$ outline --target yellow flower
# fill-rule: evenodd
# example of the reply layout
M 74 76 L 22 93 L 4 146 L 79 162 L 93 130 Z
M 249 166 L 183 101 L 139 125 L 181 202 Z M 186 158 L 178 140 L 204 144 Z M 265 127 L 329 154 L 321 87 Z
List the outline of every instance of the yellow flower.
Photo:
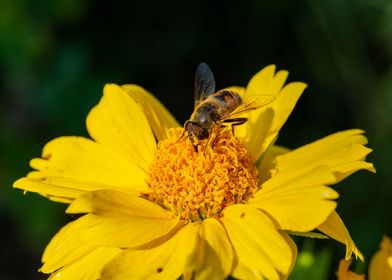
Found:
M 31 160 L 31 166 L 36 170 L 14 183 L 14 187 L 41 194 L 52 200 L 70 204 L 66 213 L 84 215 L 63 227 L 51 241 L 44 252 L 41 271 L 52 275 L 53 279 L 175 279 L 179 277 L 202 279 L 223 279 L 229 275 L 242 279 L 275 279 L 286 278 L 295 263 L 297 248 L 287 232 L 305 233 L 317 229 L 347 246 L 346 260 L 353 254 L 362 258 L 341 219 L 335 211 L 338 193 L 328 186 L 336 183 L 360 169 L 374 171 L 373 165 L 364 161 L 371 149 L 365 147 L 367 140 L 358 129 L 339 132 L 292 151 L 274 144 L 279 132 L 306 86 L 300 82 L 285 84 L 288 71 L 275 72 L 275 66 L 268 66 L 254 76 L 246 88 L 234 87 L 241 95 L 267 93 L 277 98 L 269 105 L 248 114 L 249 121 L 236 128 L 236 138 L 229 130 L 215 129 L 216 138 L 201 141 L 198 153 L 186 137 L 178 141 L 181 132 L 180 125 L 159 101 L 141 87 L 134 85 L 119 86 L 111 84 L 105 86 L 103 98 L 87 117 L 87 128 L 92 140 L 81 137 L 61 137 L 50 142 L 44 147 L 42 158 Z
M 384 236 L 382 241 L 380 245 L 380 249 L 375 253 L 370 261 L 369 268 L 369 272 L 368 272 L 370 280 L 392 280 L 392 242 L 390 238 L 386 236 Z
M 358 274 L 348 270 L 352 262 L 352 259 L 346 260 L 344 260 L 344 259 L 339 262 L 338 273 L 337 271 L 338 280 L 363 280 L 365 279 L 365 275 L 363 274 Z

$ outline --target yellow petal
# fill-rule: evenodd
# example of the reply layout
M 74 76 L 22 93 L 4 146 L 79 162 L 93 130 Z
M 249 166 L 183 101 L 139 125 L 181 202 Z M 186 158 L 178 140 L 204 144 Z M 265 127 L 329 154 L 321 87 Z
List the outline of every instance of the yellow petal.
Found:
M 265 211 L 276 220 L 281 229 L 295 231 L 310 231 L 314 229 L 326 220 L 336 206 L 336 202 L 330 200 L 335 199 L 339 196 L 333 189 L 324 185 L 334 180 L 334 177 L 327 167 L 320 167 L 310 171 L 310 172 L 292 177 L 290 174 L 280 173 L 264 183 L 261 188 L 249 202 L 253 206 Z
M 276 164 L 276 157 L 280 155 L 282 155 L 291 151 L 287 148 L 280 146 L 274 145 L 267 149 L 258 163 L 258 170 L 261 178 L 260 179 L 261 183 L 265 182 L 266 181 L 276 174 L 275 168 Z
M 179 127 L 180 125 L 168 110 L 153 95 L 141 87 L 133 84 L 128 84 L 121 87 L 133 98 L 137 101 L 139 105 L 142 109 L 156 137 L 159 141 L 168 138 L 168 128 Z
M 179 221 L 178 217 L 174 217 L 172 213 L 149 201 L 129 194 L 110 190 L 91 192 L 75 200 L 67 209 L 67 213 L 82 213 L 86 212 L 93 213 L 83 217 L 85 222 L 81 227 L 78 233 L 83 240 L 88 240 L 98 246 L 114 246 L 124 248 L 141 246 L 166 235 L 170 235 L 169 233 L 175 229 Z
M 262 275 L 269 279 L 280 279 L 279 272 L 282 274 L 287 274 L 291 266 L 293 255 L 290 247 L 284 238 L 276 228 L 270 218 L 260 211 L 248 205 L 242 205 L 238 204 L 227 207 L 223 211 L 222 221 L 238 257 L 238 261 L 251 270 L 254 275 Z
M 298 99 L 306 86 L 306 84 L 297 82 L 288 84 L 282 89 L 288 75 L 287 71 L 280 71 L 275 74 L 275 65 L 271 65 L 266 67 L 256 74 L 250 81 L 245 91 L 239 87 L 234 87 L 228 88 L 238 92 L 245 98 L 250 95 L 266 95 L 273 96 L 275 100 L 264 107 L 243 115 L 249 119 L 245 124 L 235 128 L 236 137 L 239 137 L 246 146 L 249 152 L 258 159 L 273 143 L 276 139 L 279 131 L 293 109 Z
M 26 178 L 22 178 L 13 183 L 15 184 L 12 187 L 22 189 L 26 191 L 35 192 L 41 194 L 50 198 L 54 198 L 55 201 L 61 201 L 65 203 L 70 203 L 76 197 L 82 195 L 85 191 L 81 190 L 81 188 L 86 188 L 86 185 L 82 184 L 76 185 L 78 184 L 73 184 L 67 179 L 65 184 L 63 179 L 62 181 L 56 180 L 56 182 L 51 181 L 50 183 L 46 182 L 40 182 L 39 180 Z M 57 197 L 61 197 L 63 199 L 57 199 Z M 76 186 L 78 188 L 72 188 Z
M 367 142 L 366 137 L 362 135 L 363 131 L 357 129 L 353 129 L 336 133 L 323 138 L 312 143 L 308 144 L 276 158 L 276 168 L 279 172 L 290 169 L 293 172 L 302 173 L 319 165 L 326 165 L 333 171 L 336 177 L 336 182 L 339 182 L 354 172 L 360 169 L 365 169 L 374 172 L 376 172 L 372 164 L 364 162 L 366 155 L 371 152 L 371 149 L 364 147 Z
M 326 221 L 318 227 L 318 231 L 319 230 L 330 237 L 346 245 L 346 254 L 345 259 L 349 260 L 354 252 L 355 257 L 360 259 L 363 263 L 364 259 L 362 254 L 356 246 L 344 224 L 342 220 L 338 214 L 334 210 Z
M 275 97 L 279 95 L 280 88 L 279 89 L 280 82 L 283 82 L 280 87 L 284 84 L 284 80 L 280 79 L 284 77 L 284 72 L 286 72 L 286 79 L 287 77 L 287 72 L 282 70 L 277 80 L 275 80 L 275 75 L 276 65 L 270 65 L 265 67 L 253 76 L 249 82 L 244 93 L 245 99 L 247 95 L 253 96 L 266 95 L 271 95 Z
M 215 218 L 209 218 L 204 220 L 201 226 L 199 234 L 202 239 L 203 252 L 200 256 L 201 260 L 201 265 L 197 269 L 195 275 L 195 279 L 226 279 L 232 271 L 233 265 L 233 256 L 234 256 L 231 244 L 223 227 Z
M 313 168 L 303 173 L 299 174 L 290 170 L 284 172 L 280 172 L 265 182 L 262 186 L 263 189 L 270 189 L 279 188 L 284 185 L 291 184 L 298 185 L 306 187 L 306 186 L 323 185 L 327 185 L 333 183 L 335 179 L 335 177 L 329 169 L 325 166 L 318 166 L 315 168 Z
M 267 89 L 266 90 L 267 93 L 273 95 L 273 96 L 278 97 L 287 79 L 288 75 L 288 71 L 284 70 L 279 70 L 275 75 L 272 80 L 268 85 Z
M 94 250 L 99 247 L 105 246 L 110 247 L 137 247 L 162 237 L 172 230 L 178 223 L 178 219 L 163 219 L 142 217 L 143 214 L 138 217 L 130 216 L 117 217 L 117 219 L 111 216 L 100 216 L 88 214 L 65 226 L 51 241 L 45 250 L 42 260 L 44 264 L 41 270 L 45 273 L 50 273 L 60 268 L 80 259 Z M 120 216 L 120 210 L 116 213 Z
M 243 125 L 236 128 L 236 135 L 243 140 L 249 151 L 258 158 L 261 153 L 260 150 L 264 140 L 271 135 L 272 129 L 276 129 L 273 127 L 275 113 L 273 109 L 275 101 L 260 109 L 251 112 L 245 117 L 248 117 L 248 122 Z M 279 98 L 281 90 L 288 76 L 288 71 L 280 71 L 275 74 L 275 65 L 271 65 L 264 68 L 253 77 L 248 84 L 246 91 L 243 95 L 246 97 L 248 95 L 270 95 L 277 99 Z M 270 145 L 271 141 L 266 145 L 266 146 Z
M 370 261 L 369 268 L 369 280 L 376 280 L 380 279 L 391 280 L 392 278 L 392 266 L 391 262 L 392 258 L 392 244 L 391 240 L 386 236 L 384 236 L 382 241 L 380 245 L 380 249 L 374 254 Z
M 265 67 L 253 76 L 249 82 L 246 89 L 246 94 L 254 95 L 265 94 L 268 87 L 274 77 L 276 66 L 274 65 L 270 65 Z
M 92 138 L 102 145 L 131 160 L 143 170 L 146 171 L 155 154 L 156 148 L 156 144 L 154 136 L 147 120 L 142 110 L 136 101 L 119 86 L 112 84 L 107 84 L 104 88 L 104 94 L 98 105 L 91 110 L 87 118 L 87 128 Z
M 270 107 L 263 109 L 259 109 L 260 113 L 256 114 L 255 112 L 253 115 L 249 114 L 248 121 L 245 123 L 244 128 L 247 129 L 246 137 L 243 141 L 247 148 L 248 152 L 252 155 L 257 159 L 259 159 L 264 151 L 268 149 L 267 145 L 271 145 L 271 141 L 267 143 L 264 141 L 271 135 L 271 131 L 273 126 L 274 119 L 276 118 L 275 113 Z
M 91 214 L 86 214 L 84 218 L 85 223 L 78 233 L 82 240 L 88 240 L 92 243 L 98 246 L 106 246 L 124 248 L 135 248 L 148 245 L 150 243 L 158 239 L 167 239 L 175 233 L 171 233 L 176 227 L 178 223 L 178 219 L 174 218 L 170 219 L 161 219 L 141 217 L 108 217 Z
M 258 153 L 254 155 L 258 158 L 276 139 L 280 130 L 288 118 L 295 106 L 300 96 L 307 86 L 305 83 L 299 82 L 293 82 L 286 85 L 281 91 L 275 101 L 271 103 L 268 107 L 273 110 L 274 114 L 274 118 L 269 132 L 264 138 L 260 138 L 253 141 L 258 142 L 261 144 Z M 256 114 L 257 110 L 253 113 Z
M 146 250 L 133 250 L 129 249 L 125 250 L 106 265 L 103 271 L 101 280 L 125 279 L 177 279 L 185 272 L 192 268 L 192 264 L 194 261 L 195 251 L 198 247 L 198 234 L 200 223 L 190 223 L 179 231 L 176 235 L 165 243 L 157 247 Z
M 64 197 L 60 197 L 48 195 L 44 195 L 45 196 L 50 200 L 55 202 L 69 204 L 73 201 L 73 199 Z M 42 193 L 40 194 L 43 195 Z
M 249 280 L 258 279 L 264 279 L 263 277 L 258 271 L 250 269 L 243 264 L 242 263 L 238 263 L 236 267 L 235 267 L 233 271 L 232 276 L 237 279 L 245 279 Z M 285 239 L 289 245 L 291 249 L 293 256 L 291 266 L 289 271 L 286 275 L 282 275 L 282 279 L 287 279 L 289 276 L 296 263 L 297 253 L 297 247 L 295 243 L 289 236 L 289 235 L 282 231 L 280 231 L 281 234 Z
M 99 279 L 102 269 L 110 260 L 121 252 L 121 250 L 117 248 L 98 248 L 83 258 L 80 259 L 71 264 L 64 267 L 60 269 L 50 276 L 49 280 L 66 280 L 70 279 L 75 280 L 84 280 Z
M 101 191 L 89 192 L 75 200 L 68 208 L 66 212 L 71 214 L 80 213 L 91 213 L 111 217 L 127 217 L 129 216 L 146 217 L 161 219 L 173 218 L 173 214 L 154 203 L 147 200 L 128 193 L 112 190 L 99 190 Z
M 260 273 L 258 270 L 252 270 L 241 263 L 238 263 L 236 267 L 234 268 L 232 276 L 236 279 L 256 280 L 261 280 L 265 279 Z
M 147 187 L 145 183 L 146 174 L 136 165 L 131 161 L 121 156 L 116 154 L 99 144 L 83 137 L 61 137 L 51 141 L 45 145 L 42 154 L 42 158 L 33 159 L 30 163 L 31 167 L 37 170 L 28 174 L 27 178 L 23 178 L 14 183 L 14 187 L 51 196 L 63 198 L 74 198 L 87 191 L 91 191 L 99 189 L 115 189 L 138 192 L 145 191 Z
M 292 259 L 291 265 L 289 270 L 288 273 L 283 276 L 283 279 L 287 279 L 288 278 L 296 263 L 297 256 L 298 254 L 298 250 L 296 244 L 293 240 L 286 232 L 282 231 L 281 230 L 281 234 L 289 245 L 291 249 L 292 255 L 293 256 Z
M 51 273 L 64 266 L 66 266 L 77 261 L 90 253 L 96 249 L 97 249 L 97 246 L 91 242 L 87 241 L 81 239 L 79 233 L 81 228 L 85 223 L 84 219 L 81 218 L 77 220 L 69 223 L 60 230 L 52 239 L 46 248 L 42 257 L 43 267 L 42 265 L 41 271 L 45 273 Z
M 270 82 L 270 84 L 279 86 L 273 86 L 271 90 L 267 85 L 265 94 L 270 94 L 276 96 L 275 100 L 263 108 L 250 113 L 248 122 L 246 124 L 249 137 L 244 140 L 250 152 L 257 158 L 259 158 L 277 138 L 279 131 L 287 119 L 294 108 L 299 98 L 307 85 L 300 82 L 295 82 L 288 84 L 282 89 L 280 88 L 287 76 L 287 72 L 284 71 L 283 73 L 279 72 L 277 74 Z M 261 125 L 260 123 L 264 124 L 268 128 L 267 132 L 259 130 Z M 262 89 L 265 86 L 261 86 Z

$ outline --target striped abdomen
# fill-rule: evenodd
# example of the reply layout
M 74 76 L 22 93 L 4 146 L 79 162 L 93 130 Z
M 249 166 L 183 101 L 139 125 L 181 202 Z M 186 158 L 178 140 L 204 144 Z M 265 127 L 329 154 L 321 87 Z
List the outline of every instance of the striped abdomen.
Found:
M 220 117 L 220 119 L 224 118 L 233 111 L 240 106 L 242 102 L 241 98 L 237 92 L 226 90 L 222 90 L 212 95 L 206 99 L 207 102 L 207 100 L 217 105 Z

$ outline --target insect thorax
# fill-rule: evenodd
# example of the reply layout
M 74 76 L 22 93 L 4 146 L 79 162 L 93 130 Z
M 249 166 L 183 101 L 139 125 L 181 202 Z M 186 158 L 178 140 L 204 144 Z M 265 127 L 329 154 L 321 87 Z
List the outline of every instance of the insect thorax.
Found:
M 194 115 L 193 117 L 193 121 L 197 123 L 201 126 L 207 128 L 211 127 L 217 120 L 219 116 L 220 112 L 220 108 L 215 104 L 211 102 L 205 102 L 204 104 L 200 105 L 200 107 L 196 110 Z

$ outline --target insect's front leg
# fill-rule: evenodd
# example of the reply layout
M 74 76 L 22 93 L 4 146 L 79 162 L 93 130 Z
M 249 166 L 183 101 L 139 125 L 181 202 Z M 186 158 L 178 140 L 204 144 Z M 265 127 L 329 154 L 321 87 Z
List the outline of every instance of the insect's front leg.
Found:
M 193 135 L 189 137 L 190 140 L 192 145 L 193 145 L 195 152 L 198 152 L 198 148 L 197 148 L 199 145 L 199 143 L 195 143 L 195 140 Z
M 216 140 L 218 135 L 217 134 L 216 132 L 212 131 L 212 133 L 210 135 L 206 144 L 206 147 L 204 151 L 204 153 L 208 145 L 211 145 L 212 149 L 214 148 L 215 140 Z

